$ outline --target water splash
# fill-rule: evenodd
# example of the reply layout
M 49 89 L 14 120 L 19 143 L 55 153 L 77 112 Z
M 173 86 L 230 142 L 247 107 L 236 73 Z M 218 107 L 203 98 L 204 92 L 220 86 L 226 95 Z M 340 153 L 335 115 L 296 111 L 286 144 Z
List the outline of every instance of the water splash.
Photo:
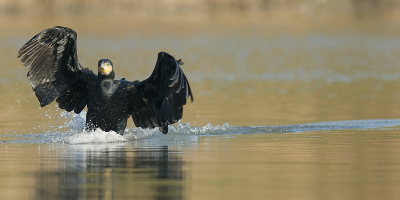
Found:
M 62 129 L 66 128 L 72 131 L 78 132 L 82 132 L 83 131 L 85 127 L 86 117 L 87 112 L 83 110 L 82 112 L 78 114 L 62 111 L 61 113 L 58 121 L 64 120 L 64 124 L 56 128 L 61 129 Z
M 63 125 L 54 128 L 56 130 L 50 130 L 45 133 L 39 134 L 17 134 L 19 138 L 10 142 L 19 143 L 56 143 L 79 144 L 86 144 L 90 143 L 94 144 L 105 143 L 134 142 L 142 141 L 152 142 L 158 144 L 165 143 L 172 144 L 170 143 L 178 144 L 188 142 L 190 143 L 198 141 L 200 136 L 211 135 L 226 135 L 249 134 L 284 133 L 294 133 L 314 131 L 328 131 L 350 129 L 372 129 L 381 128 L 389 129 L 395 127 L 400 126 L 400 119 L 355 120 L 343 121 L 324 122 L 294 125 L 268 126 L 232 126 L 226 123 L 221 126 L 217 125 L 208 124 L 204 126 L 191 126 L 189 122 L 185 124 L 180 121 L 174 125 L 169 125 L 169 131 L 167 135 L 163 135 L 157 128 L 153 129 L 127 128 L 123 136 L 112 131 L 106 132 L 101 130 L 89 131 L 84 130 L 86 117 L 86 111 L 79 114 L 73 114 L 62 111 L 59 117 L 59 121 L 64 121 Z
M 70 144 L 77 144 L 94 143 L 98 143 L 119 142 L 126 142 L 127 140 L 125 136 L 120 135 L 113 131 L 107 132 L 98 129 L 94 131 L 83 131 L 82 133 L 76 134 L 71 135 L 65 138 L 61 141 Z

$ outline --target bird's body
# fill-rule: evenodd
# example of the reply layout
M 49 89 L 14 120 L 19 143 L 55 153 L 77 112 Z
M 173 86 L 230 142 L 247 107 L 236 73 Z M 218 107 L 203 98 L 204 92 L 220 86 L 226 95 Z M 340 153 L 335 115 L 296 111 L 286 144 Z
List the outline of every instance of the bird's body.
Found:
M 122 135 L 126 127 L 128 119 L 131 115 L 136 126 L 143 128 L 153 128 L 158 127 L 165 135 L 168 131 L 168 125 L 176 122 L 182 118 L 183 110 L 186 100 L 190 96 L 193 102 L 193 97 L 187 79 L 179 65 L 181 61 L 164 52 L 159 53 L 155 69 L 149 78 L 143 81 L 114 80 L 115 75 L 112 62 L 107 59 L 101 59 L 98 64 L 98 75 L 90 70 L 81 66 L 78 61 L 76 50 L 76 33 L 71 29 L 64 27 L 54 27 L 45 30 L 36 35 L 19 50 L 18 55 L 22 62 L 29 70 L 27 77 L 42 107 L 48 105 L 56 99 L 60 108 L 79 113 L 87 106 L 86 129 L 91 130 L 99 128 L 105 131 L 114 131 Z
M 132 110 L 129 107 L 129 102 L 127 96 L 122 92 L 124 87 L 127 87 L 128 83 L 125 81 L 121 81 L 109 79 L 102 79 L 98 79 L 93 81 L 88 88 L 89 92 L 89 100 L 87 106 L 88 108 L 86 125 L 87 124 L 89 129 L 100 128 L 105 131 L 109 131 L 113 130 L 119 133 L 123 132 L 127 124 L 127 120 L 130 116 L 128 110 Z M 101 115 L 105 117 L 96 117 Z M 114 102 L 118 102 L 117 104 Z

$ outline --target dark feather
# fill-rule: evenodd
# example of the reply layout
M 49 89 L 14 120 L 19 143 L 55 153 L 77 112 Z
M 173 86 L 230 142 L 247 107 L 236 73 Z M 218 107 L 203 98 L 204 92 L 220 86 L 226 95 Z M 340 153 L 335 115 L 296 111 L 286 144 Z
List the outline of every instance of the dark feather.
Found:
M 160 131 L 164 133 L 164 134 L 168 132 L 168 125 L 175 123 L 183 117 L 183 107 L 186 103 L 186 99 L 190 97 L 193 102 L 193 96 L 188 82 L 185 75 L 179 65 L 182 61 L 181 60 L 177 61 L 173 56 L 165 52 L 160 52 L 158 55 L 158 60 L 151 76 L 147 79 L 141 82 L 131 83 L 135 86 L 130 90 L 135 93 L 134 95 L 137 100 L 133 102 L 137 104 L 133 106 L 131 111 L 133 120 L 136 126 L 144 128 L 152 128 L 156 126 L 160 127 Z
M 77 36 L 76 32 L 69 28 L 56 26 L 42 31 L 27 42 L 18 52 L 18 57 L 21 61 L 29 70 L 27 76 L 28 80 L 42 107 L 52 103 L 56 98 L 61 108 L 70 111 L 74 110 L 77 114 L 87 105 L 87 87 L 88 81 L 82 77 L 95 76 L 93 72 L 83 69 L 78 61 L 76 46 L 76 42 Z M 91 73 L 93 75 L 87 75 Z
M 168 132 L 168 125 L 175 123 L 182 118 L 183 107 L 186 103 L 186 99 L 190 97 L 193 102 L 193 96 L 188 82 L 185 75 L 179 65 L 184 63 L 165 52 L 159 52 L 156 65 L 150 77 L 141 82 L 137 81 L 133 82 L 126 81 L 123 77 L 120 81 L 114 79 L 114 71 L 106 75 L 100 73 L 96 75 L 90 70 L 82 68 L 78 61 L 76 46 L 77 33 L 71 29 L 57 26 L 40 32 L 25 44 L 18 52 L 18 57 L 28 70 L 27 77 L 42 107 L 51 103 L 56 99 L 60 108 L 70 112 L 80 113 L 87 105 L 88 109 L 86 125 L 88 129 L 100 128 L 105 131 L 115 131 L 122 134 L 126 126 L 126 120 L 131 115 L 136 126 L 143 128 L 153 128 L 158 127 L 161 132 L 165 134 Z M 111 60 L 103 59 L 98 63 L 108 61 L 112 64 Z

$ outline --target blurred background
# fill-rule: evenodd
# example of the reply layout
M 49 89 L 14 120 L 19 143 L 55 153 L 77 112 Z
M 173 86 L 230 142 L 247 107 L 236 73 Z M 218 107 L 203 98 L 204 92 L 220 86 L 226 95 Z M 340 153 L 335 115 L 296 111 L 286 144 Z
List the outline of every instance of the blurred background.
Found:
M 105 12 L 122 14 L 124 13 L 133 14 L 131 13 L 150 15 L 157 13 L 170 14 L 206 14 L 226 12 L 243 12 L 249 14 L 254 14 L 254 12 L 262 12 L 271 13 L 279 11 L 288 11 L 302 15 L 313 15 L 322 13 L 351 14 L 360 17 L 367 15 L 393 14 L 398 10 L 399 0 L 298 0 L 296 1 L 290 0 L 197 0 L 181 1 L 183 0 L 118 0 L 114 1 L 108 0 L 101 0 L 97 1 L 91 0 L 68 0 L 64 1 L 58 0 L 1 0 L 1 7 L 2 14 L 9 15 L 45 15 L 49 16 L 74 15 L 101 14 L 98 12 Z
M 56 104 L 41 109 L 26 79 L 27 72 L 16 57 L 18 49 L 33 36 L 43 30 L 58 25 L 70 27 L 78 33 L 78 57 L 82 66 L 95 70 L 97 61 L 102 58 L 109 58 L 115 63 L 117 78 L 124 77 L 129 80 L 144 80 L 152 72 L 158 51 L 166 51 L 184 61 L 183 69 L 192 87 L 195 101 L 185 107 L 183 122 L 203 126 L 208 123 L 214 124 L 227 124 L 243 126 L 296 124 L 322 121 L 399 118 L 398 106 L 400 73 L 398 58 L 400 54 L 399 26 L 400 20 L 400 1 L 396 0 L 248 0 L 190 0 L 135 1 L 119 0 L 114 1 L 68 0 L 61 1 L 41 0 L 0 0 L 0 48 L 3 70 L 0 76 L 0 89 L 2 94 L 0 120 L 0 131 L 32 131 L 62 124 Z
M 113 197 L 144 197 L 148 199 L 224 199 L 264 199 L 268 197 L 275 199 L 398 199 L 400 163 L 398 127 L 385 127 L 385 119 L 400 119 L 400 27 L 400 0 L 153 0 L 0 0 L 0 101 L 1 171 L 0 191 L 4 199 L 68 199 L 82 195 L 89 199 Z M 98 59 L 108 58 L 113 61 L 117 79 L 142 80 L 150 75 L 156 62 L 158 52 L 165 51 L 184 61 L 182 68 L 188 79 L 194 95 L 194 102 L 185 106 L 182 122 L 203 127 L 204 131 L 215 129 L 212 135 L 170 133 L 166 136 L 156 133 L 153 137 L 118 143 L 72 145 L 48 142 L 63 136 L 63 132 L 52 131 L 68 127 L 65 122 L 74 119 L 57 108 L 57 103 L 41 108 L 26 78 L 27 71 L 17 58 L 17 53 L 24 43 L 41 31 L 57 25 L 70 27 L 78 33 L 77 47 L 80 65 L 96 71 Z M 307 129 L 309 125 L 299 126 L 295 124 L 325 122 L 324 129 L 291 134 L 234 134 L 228 130 L 218 135 L 221 128 L 215 125 L 262 126 L 259 130 L 284 129 L 291 126 Z M 369 128 L 368 123 L 381 124 L 383 128 Z M 350 129 L 355 123 L 362 128 Z M 133 123 L 129 120 L 128 128 L 133 129 Z
M 34 15 L 39 13 L 51 16 L 58 16 L 64 14 L 78 14 L 97 13 L 101 11 L 124 13 L 139 13 L 143 14 L 162 13 L 170 14 L 175 13 L 188 13 L 192 14 L 220 12 L 230 12 L 235 11 L 252 13 L 256 11 L 267 12 L 282 10 L 289 10 L 303 14 L 313 14 L 331 12 L 338 12 L 337 14 L 352 12 L 357 15 L 384 13 L 389 11 L 394 12 L 400 4 L 398 0 L 300 0 L 296 1 L 290 0 L 200 0 L 191 0 L 187 1 L 177 0 L 117 0 L 118 1 L 102 0 L 97 1 L 91 0 L 68 0 L 64 1 L 58 0 L 18 0 L 14 1 L 10 0 L 1 0 L 1 8 L 3 14 L 15 14 Z

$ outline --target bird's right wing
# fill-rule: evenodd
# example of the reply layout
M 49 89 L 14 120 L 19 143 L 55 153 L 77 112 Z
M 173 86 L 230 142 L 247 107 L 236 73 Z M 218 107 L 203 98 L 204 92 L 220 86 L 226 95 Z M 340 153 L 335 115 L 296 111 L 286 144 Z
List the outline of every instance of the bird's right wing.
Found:
M 192 102 L 193 101 L 193 97 L 187 78 L 178 64 L 182 62 L 165 52 L 159 52 L 157 62 L 152 74 L 146 80 L 133 82 L 126 90 L 130 91 L 133 97 L 131 98 L 133 105 L 130 113 L 136 126 L 143 128 L 149 128 L 160 127 L 160 131 L 166 134 L 168 131 L 168 125 L 175 123 L 182 118 L 183 112 L 183 105 L 185 105 L 189 96 Z
M 87 90 L 91 80 L 98 78 L 93 72 L 82 68 L 78 61 L 76 45 L 77 34 L 73 29 L 57 26 L 42 31 L 26 43 L 18 52 L 18 56 L 25 67 L 29 69 L 27 76 L 28 80 L 42 107 L 52 103 L 56 97 L 61 108 L 70 111 L 74 110 L 78 114 L 86 106 L 88 97 Z

